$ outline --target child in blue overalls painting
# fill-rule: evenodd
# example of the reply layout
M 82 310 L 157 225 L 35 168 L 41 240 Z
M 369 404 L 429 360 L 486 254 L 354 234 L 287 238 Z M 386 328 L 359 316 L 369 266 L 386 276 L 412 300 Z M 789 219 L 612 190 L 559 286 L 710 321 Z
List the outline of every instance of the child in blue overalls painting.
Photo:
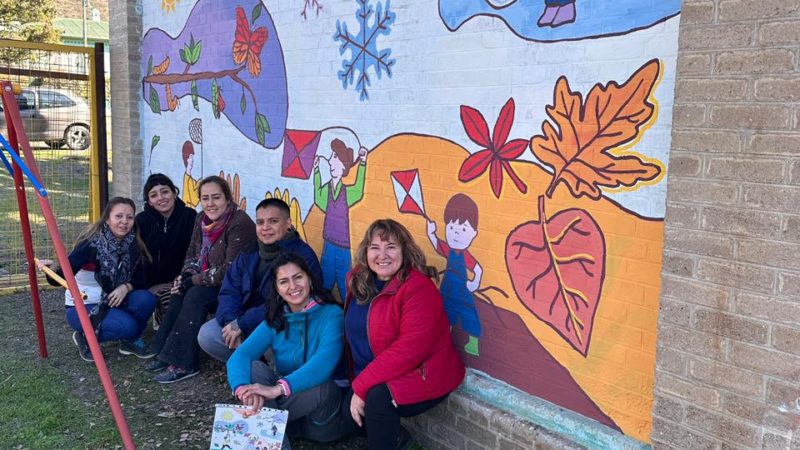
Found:
M 428 220 L 427 229 L 428 236 L 437 253 L 447 258 L 447 263 L 440 288 L 444 301 L 444 307 L 451 326 L 455 326 L 460 319 L 462 329 L 469 334 L 469 340 L 464 349 L 466 353 L 479 356 L 478 341 L 481 334 L 481 326 L 472 294 L 479 288 L 483 271 L 481 266 L 471 254 L 468 249 L 477 235 L 478 217 L 478 207 L 470 197 L 460 193 L 453 196 L 448 202 L 444 210 L 445 232 L 446 243 L 436 237 L 436 223 Z M 467 269 L 473 273 L 472 279 L 467 278 Z

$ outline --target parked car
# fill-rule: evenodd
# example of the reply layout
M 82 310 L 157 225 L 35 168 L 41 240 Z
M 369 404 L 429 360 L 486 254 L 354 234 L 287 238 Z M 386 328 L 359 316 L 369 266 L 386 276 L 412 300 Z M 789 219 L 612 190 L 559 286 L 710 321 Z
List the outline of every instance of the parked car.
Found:
M 89 147 L 91 141 L 89 125 L 90 121 L 90 108 L 81 97 L 67 90 L 45 88 L 23 88 L 17 99 L 20 111 L 29 141 L 44 141 L 52 148 L 59 148 L 65 144 L 72 150 L 83 150 Z M 4 114 L 0 114 L 0 130 L 5 135 L 7 131 Z M 2 103 L 0 99 L 0 111 L 2 111 Z

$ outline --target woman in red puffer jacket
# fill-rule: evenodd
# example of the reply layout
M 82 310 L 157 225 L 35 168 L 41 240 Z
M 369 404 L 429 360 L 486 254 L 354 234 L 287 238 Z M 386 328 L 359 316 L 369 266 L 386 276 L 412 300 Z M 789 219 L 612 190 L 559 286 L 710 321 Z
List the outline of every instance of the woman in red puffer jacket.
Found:
M 345 308 L 345 349 L 352 389 L 344 404 L 343 416 L 346 428 L 366 434 L 370 450 L 408 448 L 412 437 L 400 426 L 400 418 L 414 416 L 431 408 L 446 398 L 463 380 L 465 369 L 452 343 L 440 293 L 430 277 L 436 270 L 426 265 L 425 256 L 405 227 L 390 218 L 373 222 L 358 248 L 354 268 L 348 275 Z

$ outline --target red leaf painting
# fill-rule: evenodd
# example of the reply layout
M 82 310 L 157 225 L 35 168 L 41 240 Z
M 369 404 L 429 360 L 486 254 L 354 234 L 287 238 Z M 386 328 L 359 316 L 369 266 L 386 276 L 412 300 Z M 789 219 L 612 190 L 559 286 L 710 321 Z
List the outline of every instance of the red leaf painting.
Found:
M 507 173 L 518 190 L 523 193 L 527 193 L 527 186 L 514 171 L 509 162 L 518 158 L 527 149 L 529 142 L 523 139 L 517 139 L 506 142 L 513 124 L 515 109 L 514 98 L 510 98 L 503 107 L 495 124 L 491 138 L 488 125 L 481 112 L 463 104 L 460 109 L 462 123 L 469 138 L 483 148 L 469 156 L 462 164 L 459 173 L 459 181 L 468 182 L 483 174 L 488 168 L 490 173 L 490 185 L 495 197 L 499 198 L 502 192 L 503 178 L 503 172 Z
M 549 325 L 583 355 L 587 355 L 594 318 L 600 298 L 605 271 L 605 244 L 604 237 L 598 225 L 587 211 L 575 208 L 560 211 L 547 220 L 544 208 L 544 196 L 540 196 L 538 202 L 539 220 L 521 224 L 509 234 L 506 244 L 506 263 L 516 294 L 531 312 Z

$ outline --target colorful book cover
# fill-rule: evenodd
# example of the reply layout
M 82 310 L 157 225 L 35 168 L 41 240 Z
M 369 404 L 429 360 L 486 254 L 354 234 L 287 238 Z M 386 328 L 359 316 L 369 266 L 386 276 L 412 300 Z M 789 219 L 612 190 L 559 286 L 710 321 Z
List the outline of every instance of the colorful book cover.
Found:
M 244 417 L 243 413 L 251 408 L 242 405 L 224 404 L 216 404 L 216 409 L 210 446 L 210 450 L 279 450 L 281 447 L 288 419 L 288 411 L 267 408 L 262 408 L 258 414 L 248 417 Z

